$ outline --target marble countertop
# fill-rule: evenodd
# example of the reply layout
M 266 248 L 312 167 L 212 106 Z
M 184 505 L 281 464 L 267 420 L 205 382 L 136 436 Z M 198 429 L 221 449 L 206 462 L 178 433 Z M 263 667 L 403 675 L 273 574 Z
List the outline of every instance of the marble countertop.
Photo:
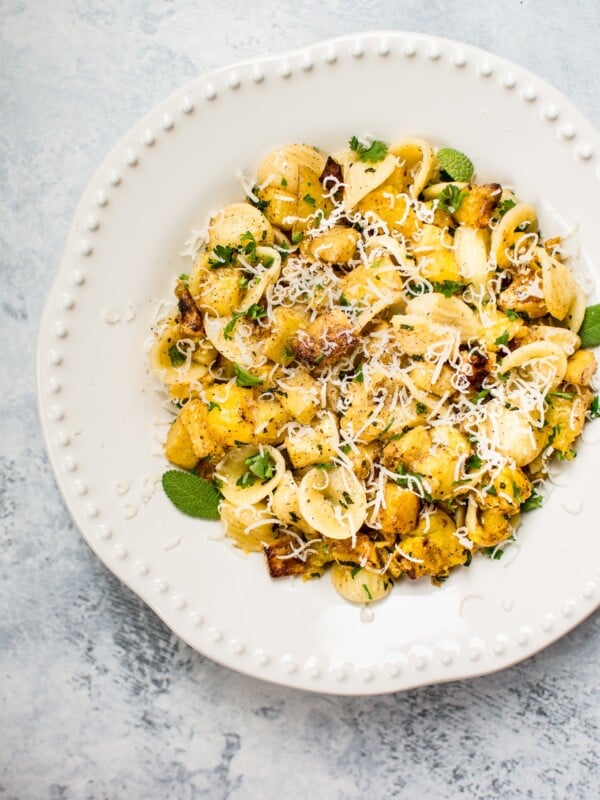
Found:
M 0 322 L 5 343 L 0 350 L 0 538 L 0 798 L 7 800 L 155 799 L 356 798 L 512 798 L 592 800 L 598 789 L 600 615 L 596 614 L 541 654 L 499 674 L 377 698 L 349 698 L 312 695 L 268 685 L 223 669 L 189 649 L 100 564 L 74 528 L 55 485 L 42 445 L 36 411 L 33 363 L 38 320 L 79 195 L 99 163 L 121 134 L 163 97 L 201 71 L 239 59 L 362 29 L 389 27 L 435 33 L 484 47 L 526 66 L 568 94 L 597 126 L 600 122 L 597 36 L 600 8 L 595 0 L 569 4 L 555 0 L 507 0 L 503 3 L 372 0 L 245 3 L 241 0 L 206 2 L 150 0 L 4 0 L 0 7 L 0 96 L 2 101 L 0 231 Z

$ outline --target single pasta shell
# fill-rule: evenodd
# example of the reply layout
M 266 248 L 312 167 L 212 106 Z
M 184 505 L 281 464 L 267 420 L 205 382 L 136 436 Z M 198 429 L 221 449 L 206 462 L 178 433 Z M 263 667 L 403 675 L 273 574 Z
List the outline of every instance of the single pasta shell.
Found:
M 545 249 L 540 247 L 536 251 L 542 266 L 542 289 L 547 308 L 551 315 L 558 320 L 563 320 L 567 315 L 575 300 L 577 295 L 575 282 L 569 269 L 559 261 L 548 254 Z
M 488 249 L 487 232 L 483 229 L 460 226 L 456 229 L 454 237 L 455 257 L 462 277 L 468 282 L 481 285 L 487 281 L 489 275 L 488 260 Z
M 257 180 L 260 186 L 266 183 L 270 186 L 283 186 L 290 194 L 294 194 L 298 191 L 299 169 L 300 165 L 307 167 L 320 176 L 325 166 L 326 158 L 320 151 L 313 147 L 303 144 L 292 144 L 283 146 L 272 151 L 261 161 L 257 173 Z
M 282 455 L 277 449 L 268 445 L 262 445 L 258 447 L 254 445 L 247 445 L 230 450 L 216 466 L 215 474 L 222 483 L 220 489 L 225 499 L 236 506 L 256 504 L 272 493 L 281 480 L 285 472 L 285 463 Z M 256 476 L 253 484 L 245 487 L 239 486 L 238 482 L 249 470 L 247 460 L 260 453 L 268 455 L 275 468 L 273 477 L 265 481 Z
M 207 367 L 191 358 L 189 368 L 184 362 L 179 366 L 174 366 L 171 360 L 170 352 L 173 347 L 177 348 L 177 341 L 187 341 L 186 337 L 181 335 L 178 324 L 170 324 L 154 344 L 150 352 L 150 365 L 155 374 L 167 385 L 184 382 L 188 383 L 195 380 L 199 380 L 207 374 Z
M 462 342 L 476 337 L 480 332 L 480 324 L 476 315 L 470 307 L 462 300 L 456 297 L 447 297 L 440 293 L 432 292 L 415 297 L 406 304 L 406 314 L 419 316 L 438 324 L 451 327 L 459 331 Z
M 299 489 L 299 504 L 302 515 L 310 526 L 327 538 L 344 539 L 350 538 L 358 532 L 366 517 L 366 496 L 364 487 L 353 472 L 340 466 L 331 470 L 316 467 L 309 470 L 302 479 Z
M 576 333 L 580 330 L 583 322 L 587 305 L 587 299 L 582 289 L 575 283 L 575 296 L 570 308 L 565 318 L 565 322 L 570 330 Z
M 490 256 L 499 268 L 505 268 L 511 265 L 507 252 L 515 243 L 519 236 L 524 235 L 516 229 L 528 223 L 529 227 L 527 232 L 537 231 L 538 223 L 536 211 L 532 206 L 524 203 L 519 203 L 507 211 L 497 224 L 492 234 L 490 248 Z
M 391 154 L 402 159 L 405 163 L 412 178 L 412 183 L 409 192 L 412 197 L 417 198 L 431 178 L 435 165 L 435 157 L 432 147 L 424 140 L 416 138 L 402 140 L 392 145 L 388 150 Z
M 549 341 L 540 341 L 523 345 L 515 350 L 503 359 L 501 367 L 503 374 L 513 369 L 532 365 L 537 361 L 549 362 L 554 370 L 555 376 L 552 382 L 553 386 L 557 385 L 563 380 L 567 367 L 567 357 L 564 350 L 559 344 Z
M 271 266 L 262 270 L 256 278 L 250 282 L 249 286 L 241 301 L 239 310 L 247 309 L 252 305 L 257 303 L 265 293 L 269 286 L 273 285 L 278 279 L 281 271 L 281 256 L 279 252 L 273 248 L 269 247 L 257 247 L 256 251 L 259 261 L 264 262 L 268 259 L 272 259 Z
M 239 247 L 242 237 L 245 233 L 252 233 L 257 243 L 269 246 L 273 244 L 274 236 L 272 226 L 263 213 L 248 203 L 233 203 L 220 210 L 210 221 L 208 231 L 209 237 L 206 251 L 213 251 L 217 246 L 230 247 Z
M 331 578 L 332 584 L 338 593 L 347 601 L 357 603 L 368 603 L 377 601 L 388 595 L 392 588 L 393 584 L 391 580 L 383 575 L 363 569 L 334 563 L 331 569 Z
M 344 206 L 346 210 L 351 210 L 364 197 L 387 180 L 394 171 L 396 163 L 394 156 L 388 154 L 382 161 L 375 163 L 359 161 L 354 153 L 347 151 L 351 154 L 345 156 L 343 167 L 343 172 L 345 188 L 344 193 Z

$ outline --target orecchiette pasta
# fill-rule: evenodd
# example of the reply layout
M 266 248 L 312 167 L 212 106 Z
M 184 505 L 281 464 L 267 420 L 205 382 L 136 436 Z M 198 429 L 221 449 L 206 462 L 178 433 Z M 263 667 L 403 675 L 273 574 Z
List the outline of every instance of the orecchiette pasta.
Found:
M 173 464 L 213 482 L 220 492 L 220 515 L 229 538 L 245 551 L 263 551 L 271 577 L 317 578 L 331 565 L 332 584 L 344 599 L 367 604 L 387 596 L 396 579 L 429 576 L 437 585 L 479 549 L 497 557 L 518 528 L 520 512 L 537 507 L 551 456 L 570 460 L 590 409 L 600 414 L 591 389 L 597 362 L 578 335 L 586 310 L 586 296 L 573 277 L 558 238 L 543 240 L 534 208 L 497 183 L 474 183 L 470 159 L 446 147 L 444 155 L 423 139 L 405 139 L 388 148 L 383 141 L 351 137 L 348 148 L 331 157 L 306 144 L 283 145 L 263 158 L 253 188 L 243 180 L 248 200 L 227 205 L 208 221 L 206 246 L 175 286 L 177 307 L 160 315 L 150 356 L 151 368 L 166 388 L 177 415 L 167 434 L 164 453 Z

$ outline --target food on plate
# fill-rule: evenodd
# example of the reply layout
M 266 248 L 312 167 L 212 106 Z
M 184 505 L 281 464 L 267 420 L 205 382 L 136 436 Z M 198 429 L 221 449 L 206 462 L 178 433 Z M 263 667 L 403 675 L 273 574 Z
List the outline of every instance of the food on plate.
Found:
M 597 359 L 581 345 L 599 344 L 600 308 L 590 308 L 569 267 L 560 236 L 543 237 L 535 208 L 495 181 L 476 182 L 471 159 L 450 147 L 437 150 L 422 138 L 389 143 L 353 136 L 347 148 L 331 156 L 303 143 L 281 146 L 264 157 L 246 199 L 219 210 L 208 222 L 206 240 L 187 275 L 181 275 L 175 285 L 176 306 L 156 324 L 150 364 L 170 396 L 176 416 L 165 440 L 165 455 L 174 466 L 196 474 L 171 470 L 165 474 L 165 491 L 183 511 L 211 519 L 219 514 L 229 537 L 243 550 L 262 552 L 271 577 L 319 578 L 329 566 L 333 585 L 350 602 L 373 602 L 386 596 L 398 579 L 428 576 L 438 585 L 479 550 L 497 559 L 514 537 L 523 512 L 541 505 L 549 463 L 554 458 L 570 461 L 587 418 L 600 414 L 592 386 Z

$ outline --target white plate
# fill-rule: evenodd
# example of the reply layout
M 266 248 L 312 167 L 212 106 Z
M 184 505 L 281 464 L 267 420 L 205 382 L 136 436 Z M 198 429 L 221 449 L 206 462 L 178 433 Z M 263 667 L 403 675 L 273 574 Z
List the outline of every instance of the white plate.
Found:
M 588 426 L 576 461 L 555 478 L 553 491 L 544 508 L 526 516 L 518 541 L 500 562 L 478 556 L 470 569 L 458 569 L 440 589 L 425 581 L 400 581 L 390 597 L 365 614 L 336 595 L 327 578 L 311 582 L 269 579 L 261 555 L 246 557 L 215 537 L 221 526 L 184 517 L 152 486 L 166 466 L 159 447 L 166 428 L 153 423 L 166 417 L 148 381 L 144 348 L 156 300 L 168 297 L 174 274 L 189 271 L 189 262 L 178 255 L 193 226 L 201 227 L 209 210 L 242 197 L 235 169 L 251 175 L 262 155 L 277 144 L 304 140 L 328 150 L 342 147 L 351 134 L 372 133 L 385 140 L 415 134 L 466 151 L 474 161 L 479 177 L 514 185 L 521 197 L 539 207 L 546 236 L 578 223 L 582 255 L 579 267 L 600 262 L 597 214 L 599 135 L 564 96 L 522 68 L 474 48 L 424 35 L 384 32 L 346 37 L 290 53 L 240 64 L 200 77 L 167 99 L 129 132 L 106 159 L 82 196 L 43 316 L 38 342 L 38 387 L 40 414 L 49 455 L 63 496 L 79 529 L 101 560 L 190 645 L 221 664 L 270 681 L 318 691 L 364 694 L 379 693 L 495 671 L 534 653 L 571 629 L 597 606 L 600 593 L 597 476 L 600 465 L 600 421 Z M 598 272 L 592 272 L 590 287 L 598 286 Z

